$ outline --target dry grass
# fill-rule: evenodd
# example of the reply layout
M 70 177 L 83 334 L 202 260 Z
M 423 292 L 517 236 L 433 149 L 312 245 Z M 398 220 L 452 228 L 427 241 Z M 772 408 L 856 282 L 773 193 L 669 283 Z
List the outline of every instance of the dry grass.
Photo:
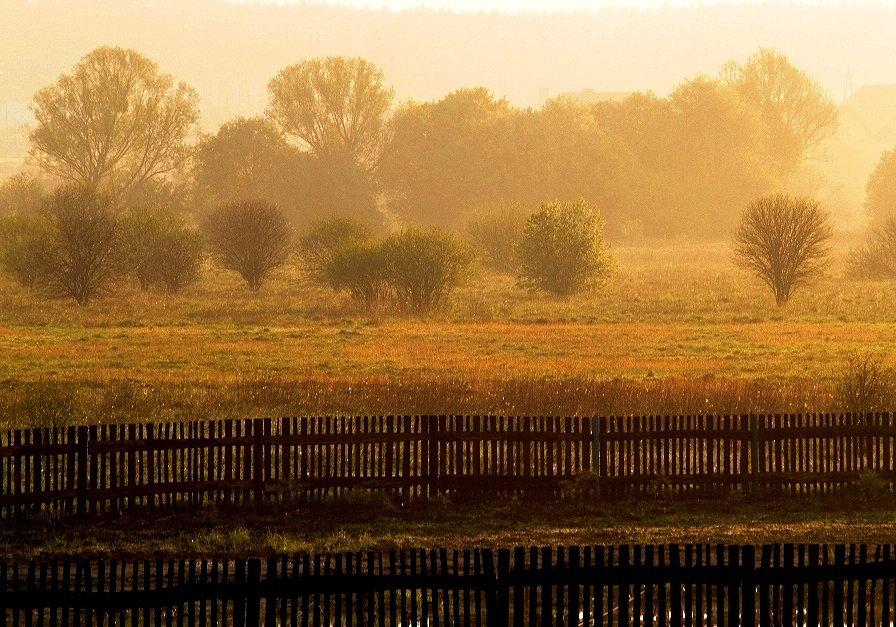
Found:
M 24 383 L 45 380 L 72 382 L 85 410 L 77 421 L 122 421 L 314 414 L 405 414 L 412 413 L 523 414 L 714 413 L 821 411 L 837 409 L 832 394 L 841 361 L 853 351 L 886 351 L 895 326 L 889 284 L 848 281 L 834 276 L 799 292 L 785 309 L 778 309 L 770 292 L 732 265 L 727 245 L 617 249 L 618 275 L 605 292 L 562 300 L 533 295 L 516 288 L 511 278 L 485 275 L 454 295 L 450 308 L 425 318 L 411 318 L 388 311 L 357 311 L 349 300 L 305 284 L 294 270 L 287 270 L 254 295 L 233 275 L 210 270 L 200 283 L 173 297 L 126 288 L 83 309 L 65 301 L 43 300 L 2 277 L 0 287 L 0 424 L 22 425 L 16 408 Z
M 130 511 L 116 517 L 58 518 L 42 513 L 26 519 L 0 521 L 0 560 L 189 558 L 228 558 L 300 553 L 345 552 L 407 548 L 460 548 L 528 546 L 700 543 L 756 544 L 786 542 L 799 543 L 891 543 L 896 541 L 895 505 L 891 501 L 864 508 L 847 499 L 753 501 L 735 497 L 705 499 L 593 502 L 586 505 L 525 499 L 433 504 L 421 503 L 404 507 L 388 504 L 332 501 L 279 510 L 227 512 L 213 508 L 184 508 Z

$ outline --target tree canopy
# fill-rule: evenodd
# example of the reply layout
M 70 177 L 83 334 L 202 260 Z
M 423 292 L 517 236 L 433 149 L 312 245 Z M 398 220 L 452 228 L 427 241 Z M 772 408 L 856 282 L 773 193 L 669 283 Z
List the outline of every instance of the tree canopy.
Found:
M 223 123 L 215 134 L 204 137 L 197 147 L 193 160 L 193 173 L 197 189 L 204 200 L 214 205 L 245 200 L 269 199 L 277 202 L 285 190 L 284 183 L 295 164 L 297 150 L 289 145 L 278 130 L 266 118 L 238 118 Z
M 815 279 L 821 274 L 828 264 L 830 251 L 827 243 L 832 233 L 829 215 L 819 207 L 819 203 L 804 197 L 796 197 L 784 194 L 773 194 L 757 199 L 748 207 L 734 236 L 734 252 L 736 262 L 752 272 L 772 289 L 778 306 L 783 306 L 790 298 L 794 289 Z
M 303 61 L 284 68 L 268 83 L 269 97 L 267 115 L 284 133 L 296 139 L 318 157 L 327 158 L 348 154 L 359 164 L 371 169 L 375 163 L 383 141 L 386 117 L 393 101 L 393 90 L 383 86 L 384 73 L 373 64 L 360 58 L 328 57 L 321 59 Z
M 160 73 L 156 64 L 135 51 L 118 47 L 100 47 L 87 54 L 73 69 L 72 73 L 60 76 L 55 83 L 35 93 L 31 106 L 36 122 L 29 136 L 31 147 L 29 158 L 47 173 L 89 189 L 100 190 L 119 203 L 124 202 L 142 186 L 152 179 L 173 171 L 189 156 L 184 142 L 194 129 L 199 116 L 197 92 L 183 83 L 175 84 L 170 75 Z
M 805 158 L 821 158 L 821 142 L 832 136 L 837 129 L 837 108 L 832 99 L 815 80 L 791 64 L 783 54 L 771 48 L 762 48 L 744 63 L 730 62 L 723 66 L 721 74 L 723 80 L 738 90 L 744 99 L 758 107 L 767 123 L 769 149 L 776 155 L 781 173 L 789 176 Z
M 289 143 L 269 119 L 257 117 L 234 119 L 223 124 L 215 134 L 204 137 L 198 146 L 192 162 L 198 203 L 204 207 L 236 202 L 261 200 L 277 204 L 290 222 L 300 228 L 333 215 L 352 217 L 373 223 L 383 220 L 377 210 L 374 178 L 348 155 L 322 157 L 306 152 Z

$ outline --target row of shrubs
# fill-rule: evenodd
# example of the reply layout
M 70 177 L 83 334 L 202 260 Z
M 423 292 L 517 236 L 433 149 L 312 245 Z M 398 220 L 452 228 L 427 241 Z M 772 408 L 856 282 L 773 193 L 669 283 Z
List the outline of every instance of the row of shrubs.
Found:
M 478 214 L 469 220 L 467 242 L 447 229 L 408 227 L 378 238 L 370 226 L 353 218 L 334 217 L 314 224 L 296 241 L 285 215 L 275 204 L 258 199 L 223 204 L 209 213 L 198 230 L 167 208 L 143 206 L 120 212 L 105 195 L 75 186 L 62 186 L 43 199 L 41 211 L 8 215 L 0 223 L 0 264 L 24 286 L 73 299 L 83 306 L 122 276 L 133 276 L 143 289 L 159 287 L 172 294 L 198 279 L 206 253 L 225 269 L 238 273 L 253 292 L 296 254 L 311 281 L 348 295 L 363 308 L 388 303 L 399 309 L 419 313 L 439 307 L 468 276 L 475 257 L 499 272 L 517 275 L 519 286 L 563 296 L 601 287 L 615 267 L 603 234 L 600 213 L 583 202 L 546 202 L 533 212 L 521 207 L 500 208 Z M 826 266 L 830 251 L 823 245 L 832 232 L 827 215 L 809 200 L 778 195 L 759 199 L 749 208 L 735 238 L 735 259 L 774 289 L 779 306 L 786 302 L 795 286 L 818 276 Z M 851 277 L 885 279 L 896 277 L 896 216 L 871 231 L 862 246 L 851 250 L 846 264 Z
M 46 197 L 40 211 L 6 216 L 0 223 L 0 264 L 26 288 L 36 288 L 56 296 L 70 297 L 83 306 L 121 277 L 134 277 L 142 289 L 160 288 L 172 294 L 198 279 L 206 254 L 222 267 L 240 274 L 251 291 L 258 291 L 269 275 L 297 255 L 310 280 L 346 294 L 365 308 L 387 302 L 402 310 L 420 313 L 439 307 L 469 275 L 477 250 L 494 251 L 493 242 L 514 242 L 506 254 L 513 264 L 493 264 L 498 270 L 517 271 L 521 285 L 564 295 L 597 286 L 613 269 L 599 215 L 582 201 L 543 203 L 540 209 L 526 216 L 518 232 L 487 233 L 480 228 L 468 243 L 447 229 L 406 227 L 384 237 L 377 237 L 370 226 L 352 218 L 335 217 L 313 225 L 296 242 L 292 228 L 277 205 L 258 199 L 223 204 L 209 213 L 198 230 L 169 209 L 143 206 L 120 212 L 106 196 L 75 186 L 62 186 Z M 489 222 L 479 223 L 502 226 L 499 213 Z

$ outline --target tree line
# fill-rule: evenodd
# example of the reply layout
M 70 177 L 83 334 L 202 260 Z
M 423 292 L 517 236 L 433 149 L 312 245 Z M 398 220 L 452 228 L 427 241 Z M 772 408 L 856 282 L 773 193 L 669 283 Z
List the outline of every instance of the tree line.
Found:
M 583 104 L 564 97 L 549 101 L 540 109 L 518 109 L 483 88 L 457 90 L 437 102 L 396 104 L 381 70 L 365 60 L 334 57 L 304 61 L 285 67 L 269 83 L 269 103 L 263 117 L 231 119 L 212 135 L 198 134 L 198 94 L 131 49 L 103 47 L 90 52 L 71 71 L 34 95 L 29 160 L 39 172 L 16 175 L 0 187 L 0 202 L 4 209 L 2 263 L 25 286 L 42 286 L 84 304 L 116 275 L 132 273 L 145 289 L 159 284 L 172 293 L 197 277 L 204 243 L 221 266 L 239 273 L 253 290 L 290 257 L 294 232 L 304 233 L 299 247 L 310 277 L 367 304 L 385 299 L 417 312 L 438 305 L 467 271 L 473 252 L 455 234 L 465 228 L 473 247 L 496 268 L 516 273 L 521 285 L 563 295 L 599 285 L 612 269 L 603 231 L 614 237 L 729 236 L 755 199 L 806 188 L 812 161 L 821 158 L 821 143 L 837 129 L 835 105 L 816 82 L 774 50 L 762 49 L 744 62 L 729 62 L 714 76 L 683 81 L 666 99 L 639 92 L 623 100 Z M 869 211 L 878 212 L 876 197 L 889 192 L 890 152 L 869 182 Z M 410 275 L 426 284 L 427 297 L 408 285 Z M 856 250 L 854 268 L 872 256 Z M 775 288 L 779 305 L 790 295 Z

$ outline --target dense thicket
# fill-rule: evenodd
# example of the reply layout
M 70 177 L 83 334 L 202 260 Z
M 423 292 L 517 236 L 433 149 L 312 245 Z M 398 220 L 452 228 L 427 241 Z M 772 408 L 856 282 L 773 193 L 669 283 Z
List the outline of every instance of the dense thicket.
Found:
M 608 232 L 616 237 L 659 236 L 721 237 L 732 231 L 742 211 L 754 198 L 782 189 L 814 145 L 814 138 L 833 129 L 829 98 L 812 81 L 778 54 L 774 65 L 751 72 L 736 73 L 737 65 L 727 67 L 727 79 L 700 77 L 682 82 L 666 99 L 638 92 L 621 101 L 610 99 L 587 105 L 564 97 L 549 101 L 540 109 L 516 109 L 483 88 L 458 90 L 432 103 L 406 103 L 394 114 L 392 139 L 385 146 L 378 174 L 390 210 L 408 221 L 457 226 L 485 207 L 523 203 L 533 207 L 546 201 L 581 198 L 602 211 Z M 780 94 L 762 98 L 769 73 L 779 72 L 792 81 L 802 78 L 799 104 L 814 103 L 819 111 L 810 138 L 804 138 L 806 121 L 794 118 L 768 102 L 781 103 Z

